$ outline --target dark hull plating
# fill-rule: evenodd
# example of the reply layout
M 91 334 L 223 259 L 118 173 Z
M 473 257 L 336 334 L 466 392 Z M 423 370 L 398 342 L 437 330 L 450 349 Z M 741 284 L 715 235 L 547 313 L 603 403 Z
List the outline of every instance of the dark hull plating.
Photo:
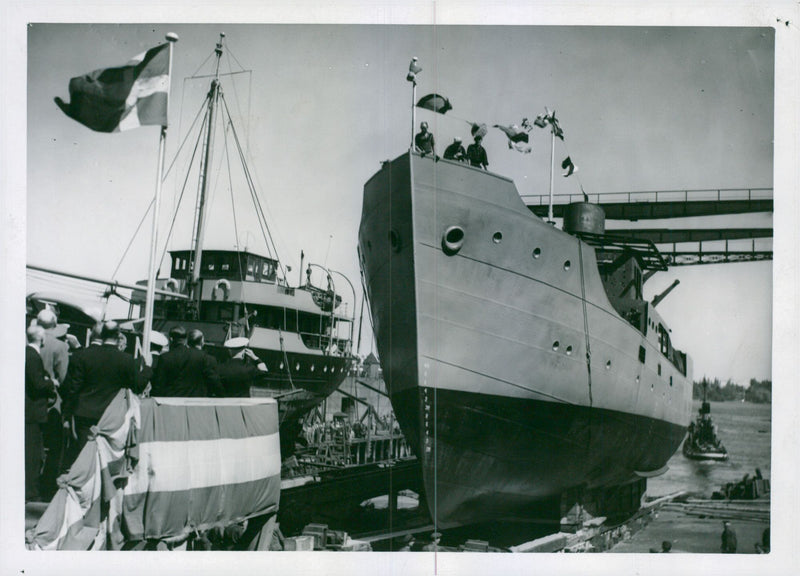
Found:
M 392 397 L 392 404 L 401 423 L 415 420 L 420 407 L 431 406 L 430 413 L 436 415 L 430 440 L 423 439 L 423 475 L 434 480 L 436 512 L 442 526 L 465 524 L 491 520 L 529 520 L 540 511 L 539 502 L 554 498 L 569 489 L 607 487 L 630 482 L 636 471 L 657 470 L 679 447 L 685 432 L 683 427 L 630 414 L 534 400 L 523 401 L 495 396 L 449 391 L 448 390 L 407 390 Z M 474 482 L 475 477 L 484 479 L 479 485 Z

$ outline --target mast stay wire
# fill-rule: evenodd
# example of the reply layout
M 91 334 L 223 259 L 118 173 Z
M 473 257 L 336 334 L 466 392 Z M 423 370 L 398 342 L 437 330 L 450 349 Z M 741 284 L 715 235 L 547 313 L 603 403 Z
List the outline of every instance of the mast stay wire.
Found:
M 267 224 L 267 220 L 259 196 L 258 196 L 252 174 L 247 165 L 246 160 L 246 156 L 240 142 L 237 131 L 233 125 L 227 101 L 223 94 L 222 100 L 223 102 L 223 107 L 231 123 L 234 142 L 237 148 L 243 168 L 244 175 L 248 184 L 250 192 L 259 221 L 259 225 L 266 244 L 267 250 L 271 252 L 278 264 L 285 278 L 288 278 L 287 273 L 278 253 L 270 228 Z
M 225 146 L 225 154 L 227 166 L 232 213 L 235 239 L 235 244 L 239 266 L 238 267 L 238 273 L 240 282 L 242 282 L 241 301 L 243 305 L 246 322 L 246 326 L 249 332 L 249 325 L 247 303 L 247 299 L 245 293 L 246 284 L 243 275 L 241 253 L 242 251 L 239 242 L 238 222 L 236 215 L 236 211 L 234 189 L 232 179 L 232 174 L 230 162 L 230 155 L 228 151 L 228 129 L 224 130 Z M 229 126 L 232 131 L 234 129 L 229 120 Z
M 132 235 L 127 246 L 123 252 L 111 276 L 111 280 L 116 280 L 117 275 L 144 222 L 153 207 L 155 198 L 152 198 L 141 219 L 136 229 Z M 178 156 L 188 140 L 189 132 L 187 134 L 177 150 L 172 162 L 162 178 L 162 182 L 165 181 L 167 176 L 177 160 Z M 189 131 L 193 128 L 199 117 L 203 107 L 201 107 L 194 119 Z
M 176 221 L 177 217 L 187 186 L 190 173 L 190 170 L 187 170 L 178 200 L 174 211 L 172 220 L 166 237 L 164 246 L 159 263 L 159 270 L 163 263 Z M 201 138 L 199 136 L 195 143 L 195 144 L 189 164 L 189 169 L 194 164 Z M 205 126 L 207 118 L 207 114 L 206 114 L 203 121 L 203 126 Z
M 248 78 L 247 82 L 248 84 L 248 111 L 246 116 L 242 114 L 240 101 L 236 87 L 236 83 L 232 81 L 230 84 L 234 93 L 234 99 L 238 113 L 243 118 L 251 118 L 252 94 L 252 70 L 245 69 L 233 53 L 228 44 L 225 53 L 228 65 L 228 69 L 231 70 L 231 75 L 241 73 L 247 74 Z M 250 133 L 249 126 L 245 123 L 244 127 L 245 133 L 245 141 L 247 149 L 249 149 L 250 143 Z M 239 72 L 232 72 L 233 68 L 231 64 L 231 57 L 240 68 Z

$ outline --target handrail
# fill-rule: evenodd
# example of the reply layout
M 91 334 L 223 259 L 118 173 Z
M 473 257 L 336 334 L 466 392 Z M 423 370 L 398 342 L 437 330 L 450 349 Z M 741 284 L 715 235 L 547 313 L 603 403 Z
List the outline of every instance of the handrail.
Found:
M 665 190 L 657 191 L 611 192 L 596 193 L 587 195 L 597 203 L 610 202 L 612 197 L 617 198 L 616 202 L 624 201 L 628 203 L 641 202 L 680 201 L 687 202 L 692 201 L 755 200 L 771 199 L 775 190 L 770 187 L 754 187 L 752 188 L 734 188 Z M 549 195 L 545 194 L 537 195 L 520 195 L 528 206 L 545 206 L 549 201 Z M 563 204 L 584 201 L 586 197 L 581 193 L 579 194 L 558 195 L 554 197 L 555 204 Z M 703 195 L 702 199 L 696 197 Z

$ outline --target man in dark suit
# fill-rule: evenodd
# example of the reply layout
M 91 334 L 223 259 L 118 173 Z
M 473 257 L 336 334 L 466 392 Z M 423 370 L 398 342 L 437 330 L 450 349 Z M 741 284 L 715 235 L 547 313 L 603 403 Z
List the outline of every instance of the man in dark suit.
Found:
M 101 335 L 104 342 L 100 346 L 92 345 L 74 354 L 71 360 L 66 381 L 62 389 L 69 416 L 74 416 L 75 429 L 78 454 L 86 442 L 92 426 L 96 425 L 108 406 L 120 390 L 127 388 L 139 394 L 144 386 L 139 364 L 130 354 L 120 351 L 117 346 L 119 339 L 119 327 L 116 322 L 108 321 L 103 324 Z
M 38 501 L 40 497 L 40 489 L 39 485 L 43 454 L 42 427 L 47 421 L 48 399 L 56 396 L 55 385 L 46 373 L 40 353 L 45 339 L 45 330 L 40 326 L 32 326 L 27 329 L 27 338 L 25 370 L 25 501 Z
M 249 340 L 243 337 L 227 340 L 224 345 L 231 357 L 219 366 L 219 371 L 222 388 L 222 395 L 226 397 L 250 397 L 250 387 L 263 380 L 267 372 L 267 366 L 248 348 Z
M 187 346 L 187 334 L 185 328 L 181 326 L 175 326 L 169 332 L 170 344 L 169 351 L 161 355 L 153 375 L 151 396 L 174 397 L 207 397 L 211 395 L 220 395 L 220 382 L 216 360 L 202 350 L 203 342 L 202 333 L 193 335 L 193 347 Z

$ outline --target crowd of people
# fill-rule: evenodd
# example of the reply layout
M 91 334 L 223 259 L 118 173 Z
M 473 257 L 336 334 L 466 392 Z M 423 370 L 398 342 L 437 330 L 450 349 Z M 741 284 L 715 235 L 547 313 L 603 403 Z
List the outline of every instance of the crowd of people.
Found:
M 251 386 L 258 384 L 268 372 L 266 365 L 250 350 L 248 338 L 233 338 L 224 343 L 229 357 L 220 363 L 204 350 L 205 338 L 200 330 L 174 326 L 169 330 L 169 338 L 158 332 L 153 332 L 150 345 L 151 358 L 136 357 L 127 351 L 127 340 L 116 321 L 100 322 L 92 328 L 84 348 L 74 335 L 67 333 L 68 326 L 57 322 L 57 315 L 50 309 L 41 310 L 28 327 L 25 366 L 25 501 L 48 501 L 56 491 L 58 476 L 66 471 L 92 436 L 94 428 L 108 406 L 121 389 L 129 389 L 137 394 L 168 397 L 249 397 Z
M 487 153 L 485 149 L 482 145 L 482 136 L 479 131 L 473 136 L 474 142 L 468 146 L 465 151 L 461 137 L 455 137 L 453 143 L 447 146 L 443 155 L 444 159 L 463 162 L 467 162 L 472 166 L 487 170 L 489 162 Z M 423 121 L 420 125 L 420 131 L 415 136 L 415 149 L 423 156 L 430 155 L 436 158 L 435 147 L 435 139 L 433 135 L 429 130 L 428 122 Z

